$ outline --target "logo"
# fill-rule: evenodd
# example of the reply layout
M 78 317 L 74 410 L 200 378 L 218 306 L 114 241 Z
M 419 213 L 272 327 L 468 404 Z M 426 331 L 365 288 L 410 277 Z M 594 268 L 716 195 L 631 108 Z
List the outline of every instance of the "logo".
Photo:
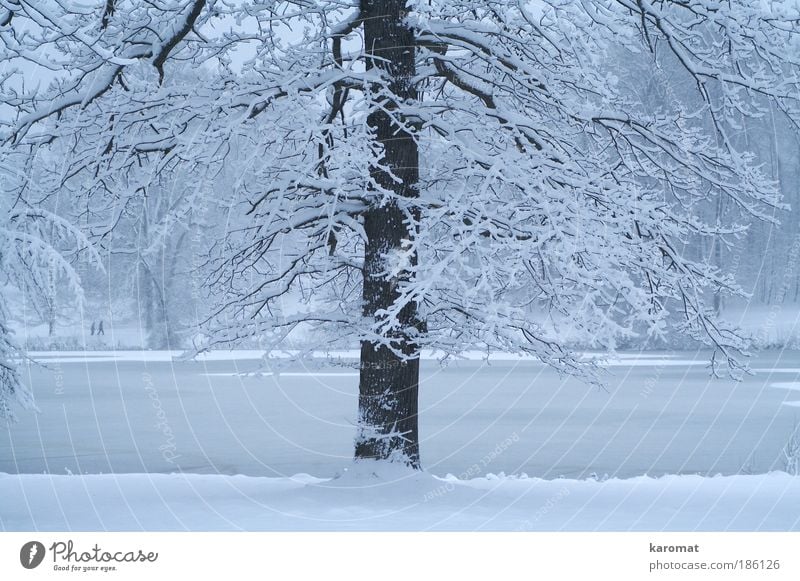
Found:
M 30 541 L 23 545 L 20 551 L 20 561 L 23 567 L 27 569 L 33 569 L 40 565 L 45 556 L 45 548 L 43 544 L 37 541 Z

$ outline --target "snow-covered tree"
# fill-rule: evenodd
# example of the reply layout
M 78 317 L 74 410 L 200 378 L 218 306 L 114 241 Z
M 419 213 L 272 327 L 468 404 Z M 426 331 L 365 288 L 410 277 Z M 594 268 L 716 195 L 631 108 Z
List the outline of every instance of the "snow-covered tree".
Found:
M 88 241 L 71 224 L 43 208 L 41 203 L 33 204 L 28 199 L 28 182 L 4 163 L 9 159 L 0 159 L 0 276 L 0 404 L 0 421 L 14 419 L 14 403 L 30 408 L 34 405 L 30 389 L 22 383 L 17 366 L 25 356 L 24 351 L 15 339 L 9 326 L 10 312 L 6 299 L 13 290 L 24 293 L 38 308 L 42 305 L 53 305 L 47 316 L 54 317 L 55 280 L 80 301 L 81 295 L 80 282 L 67 257 L 77 251 L 90 252 Z
M 90 0 L 78 6 L 52 0 L 2 0 L 0 37 L 6 61 L 21 64 L 5 71 L 2 100 L 17 115 L 4 128 L 5 147 L 16 150 L 68 143 L 69 170 L 43 180 L 52 187 L 91 199 L 129 200 L 178 182 L 192 186 L 180 204 L 225 207 L 229 228 L 208 254 L 208 282 L 219 300 L 208 325 L 212 345 L 270 336 L 278 343 L 293 328 L 311 324 L 321 345 L 361 345 L 358 458 L 392 459 L 419 467 L 417 416 L 420 349 L 456 354 L 468 346 L 530 354 L 562 371 L 592 378 L 592 366 L 569 350 L 567 338 L 608 350 L 635 334 L 659 336 L 671 328 L 714 347 L 714 372 L 721 360 L 735 370 L 745 342 L 717 320 L 703 297 L 739 292 L 732 278 L 710 262 L 679 251 L 688 239 L 725 240 L 743 233 L 749 219 L 771 219 L 780 202 L 777 187 L 731 133 L 740 118 L 762 116 L 765 103 L 795 124 L 798 120 L 798 9 L 796 1 L 533 0 L 529 2 L 481 0 L 238 0 Z M 643 70 L 642 84 L 683 87 L 679 95 L 651 106 L 634 82 Z M 24 63 L 53 72 L 48 87 L 24 85 Z M 702 219 L 699 209 L 723 199 L 729 223 Z

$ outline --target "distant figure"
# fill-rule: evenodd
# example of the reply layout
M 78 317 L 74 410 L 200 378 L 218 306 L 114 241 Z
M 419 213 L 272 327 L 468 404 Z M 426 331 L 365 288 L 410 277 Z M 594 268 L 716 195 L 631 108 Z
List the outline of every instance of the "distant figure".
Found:
M 104 321 L 100 320 L 97 332 L 97 335 L 104 335 L 104 331 L 103 322 Z
M 91 330 L 90 328 L 91 334 L 93 337 L 95 333 L 95 323 L 93 320 L 91 324 Z

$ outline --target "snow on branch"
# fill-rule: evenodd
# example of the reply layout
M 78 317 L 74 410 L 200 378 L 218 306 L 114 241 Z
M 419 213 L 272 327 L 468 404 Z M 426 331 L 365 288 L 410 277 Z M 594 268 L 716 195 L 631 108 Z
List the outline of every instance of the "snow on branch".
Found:
M 161 232 L 203 203 L 220 210 L 226 221 L 208 246 L 201 273 L 216 301 L 206 317 L 212 343 L 232 343 L 300 329 L 324 347 L 369 341 L 386 347 L 399 357 L 416 357 L 422 348 L 453 353 L 476 347 L 530 354 L 565 372 L 594 378 L 595 370 L 570 350 L 577 345 L 612 350 L 635 338 L 660 338 L 674 331 L 710 345 L 735 373 L 748 342 L 737 331 L 717 320 L 704 303 L 713 293 L 742 294 L 733 277 L 684 249 L 711 239 L 723 244 L 744 234 L 753 220 L 773 220 L 785 207 L 760 155 L 735 137 L 737 123 L 774 107 L 794 123 L 800 121 L 797 45 L 798 22 L 789 3 L 620 0 L 515 3 L 472 0 L 409 2 L 405 20 L 414 32 L 415 69 L 398 94 L 391 67 L 367 66 L 380 60 L 363 45 L 364 16 L 356 3 L 331 1 L 261 2 L 164 1 L 156 4 L 117 0 L 69 10 L 60 3 L 20 1 L 0 15 L 3 56 L 12 63 L 35 62 L 58 71 L 47 88 L 33 88 L 20 69 L 2 81 L 2 101 L 16 116 L 3 124 L 5 146 L 26 157 L 66 155 L 67 169 L 35 171 L 36 188 L 73 194 L 109 211 L 163 191 L 179 191 L 159 227 Z M 387 307 L 365 316 L 363 290 L 366 215 L 390 207 L 405 233 L 371 265 L 394 298 Z M 380 115 L 400 139 L 411 138 L 419 153 L 419 183 L 403 183 L 404 168 L 388 167 L 386 143 L 378 143 L 372 122 Z M 718 199 L 730 202 L 729 224 L 703 210 Z M 411 323 L 404 314 L 415 308 L 422 318 Z M 390 186 L 399 184 L 415 195 L 400 195 Z M 19 20 L 28 20 L 29 32 L 20 33 Z

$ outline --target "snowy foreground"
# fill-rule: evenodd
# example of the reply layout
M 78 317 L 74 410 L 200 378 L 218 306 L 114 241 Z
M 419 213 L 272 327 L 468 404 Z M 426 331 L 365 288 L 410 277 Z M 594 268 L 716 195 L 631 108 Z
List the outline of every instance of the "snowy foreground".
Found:
M 302 474 L 289 478 L 171 474 L 55 476 L 47 475 L 0 475 L 0 528 L 7 530 L 149 530 L 506 530 L 627 531 L 631 530 L 778 531 L 800 530 L 800 478 L 777 472 L 755 476 L 706 477 L 690 476 L 643 477 L 603 481 L 561 479 L 553 480 L 492 476 L 463 481 L 451 476 L 443 478 L 403 470 L 383 471 L 378 477 L 360 468 L 358 475 L 347 472 L 330 480 Z

